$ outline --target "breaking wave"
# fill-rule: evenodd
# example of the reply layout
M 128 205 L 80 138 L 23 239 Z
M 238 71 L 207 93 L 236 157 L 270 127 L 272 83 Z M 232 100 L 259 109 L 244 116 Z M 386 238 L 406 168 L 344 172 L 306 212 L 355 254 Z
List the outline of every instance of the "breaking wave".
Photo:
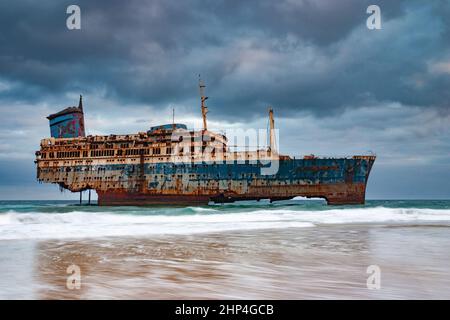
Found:
M 119 209 L 92 207 L 91 211 L 82 211 L 78 208 L 71 206 L 68 212 L 47 212 L 33 211 L 21 212 L 10 210 L 0 214 L 0 240 L 17 239 L 48 239 L 91 238 L 121 236 L 138 236 L 172 234 L 188 234 L 270 229 L 299 228 L 338 224 L 432 224 L 442 223 L 450 226 L 450 209 L 402 208 L 374 207 L 346 208 L 319 210 L 311 210 L 287 206 L 283 207 L 265 208 L 258 206 L 248 208 L 232 207 L 200 207 L 153 209 L 136 209 L 123 208 Z

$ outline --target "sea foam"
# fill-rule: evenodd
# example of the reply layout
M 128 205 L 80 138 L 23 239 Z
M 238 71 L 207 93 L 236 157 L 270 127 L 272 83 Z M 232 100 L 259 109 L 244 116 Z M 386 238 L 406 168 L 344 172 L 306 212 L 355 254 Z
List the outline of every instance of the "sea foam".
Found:
M 337 224 L 384 224 L 407 223 L 419 224 L 436 223 L 450 223 L 450 209 L 396 208 L 379 207 L 330 209 L 322 210 L 307 210 L 293 207 L 283 208 L 263 208 L 259 207 L 244 211 L 237 208 L 218 208 L 188 207 L 188 208 L 160 211 L 152 209 L 136 211 L 99 211 L 89 212 L 78 210 L 59 213 L 28 212 L 24 213 L 11 210 L 0 215 L 0 240 L 13 239 L 56 239 L 79 238 L 92 238 L 118 236 L 138 236 L 172 234 L 189 234 L 271 229 L 300 228 Z

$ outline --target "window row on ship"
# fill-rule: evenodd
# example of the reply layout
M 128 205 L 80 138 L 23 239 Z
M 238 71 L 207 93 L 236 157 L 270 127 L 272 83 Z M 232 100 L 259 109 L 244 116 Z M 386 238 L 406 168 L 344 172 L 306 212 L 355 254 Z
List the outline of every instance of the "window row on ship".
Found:
M 47 152 L 41 152 L 41 159 L 54 158 L 68 158 L 91 157 L 101 157 L 124 156 L 130 156 L 143 154 L 144 155 L 158 155 L 162 154 L 161 148 L 155 148 L 151 149 L 120 149 L 116 150 L 112 149 L 99 150 L 83 151 L 73 151 Z M 172 148 L 167 147 L 169 148 L 165 148 L 165 154 L 170 155 L 172 152 Z
M 108 149 L 84 151 L 68 151 L 48 152 L 41 152 L 41 159 L 66 158 L 79 158 L 82 156 L 83 158 L 92 157 L 104 157 L 123 156 L 150 155 L 172 155 L 173 148 L 169 147 L 163 148 L 157 147 L 159 148 L 131 149 Z M 201 147 L 202 152 L 208 151 L 212 154 L 215 154 L 216 148 L 209 146 L 211 147 Z M 182 156 L 184 152 L 184 147 L 180 147 L 176 149 L 176 155 Z M 191 146 L 189 150 L 194 154 L 200 151 L 200 147 Z M 225 148 L 223 148 L 223 152 L 227 152 Z

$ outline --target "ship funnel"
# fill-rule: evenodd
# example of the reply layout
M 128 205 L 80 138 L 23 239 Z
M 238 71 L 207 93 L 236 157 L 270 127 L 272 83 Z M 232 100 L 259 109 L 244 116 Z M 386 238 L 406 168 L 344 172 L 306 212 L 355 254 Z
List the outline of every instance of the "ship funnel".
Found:
M 68 138 L 83 137 L 85 136 L 84 117 L 82 101 L 82 97 L 80 94 L 80 98 L 78 107 L 69 107 L 57 113 L 49 115 L 47 118 L 49 121 L 51 137 L 56 138 Z

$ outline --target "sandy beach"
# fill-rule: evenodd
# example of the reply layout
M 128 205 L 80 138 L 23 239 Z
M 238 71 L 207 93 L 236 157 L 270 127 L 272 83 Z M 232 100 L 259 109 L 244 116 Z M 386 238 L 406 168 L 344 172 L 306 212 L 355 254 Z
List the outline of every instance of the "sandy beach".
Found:
M 347 225 L 300 228 L 272 229 L 186 235 L 163 235 L 147 237 L 111 237 L 90 239 L 56 240 L 0 240 L 0 297 L 4 299 L 222 299 L 425 299 L 450 299 L 450 256 L 447 251 L 450 246 L 449 225 L 410 225 Z M 369 265 L 378 265 L 381 271 L 381 285 L 379 290 L 368 290 L 366 282 L 369 276 L 366 272 Z M 79 265 L 81 273 L 81 289 L 69 290 L 66 285 L 68 275 L 67 268 L 71 265 Z

